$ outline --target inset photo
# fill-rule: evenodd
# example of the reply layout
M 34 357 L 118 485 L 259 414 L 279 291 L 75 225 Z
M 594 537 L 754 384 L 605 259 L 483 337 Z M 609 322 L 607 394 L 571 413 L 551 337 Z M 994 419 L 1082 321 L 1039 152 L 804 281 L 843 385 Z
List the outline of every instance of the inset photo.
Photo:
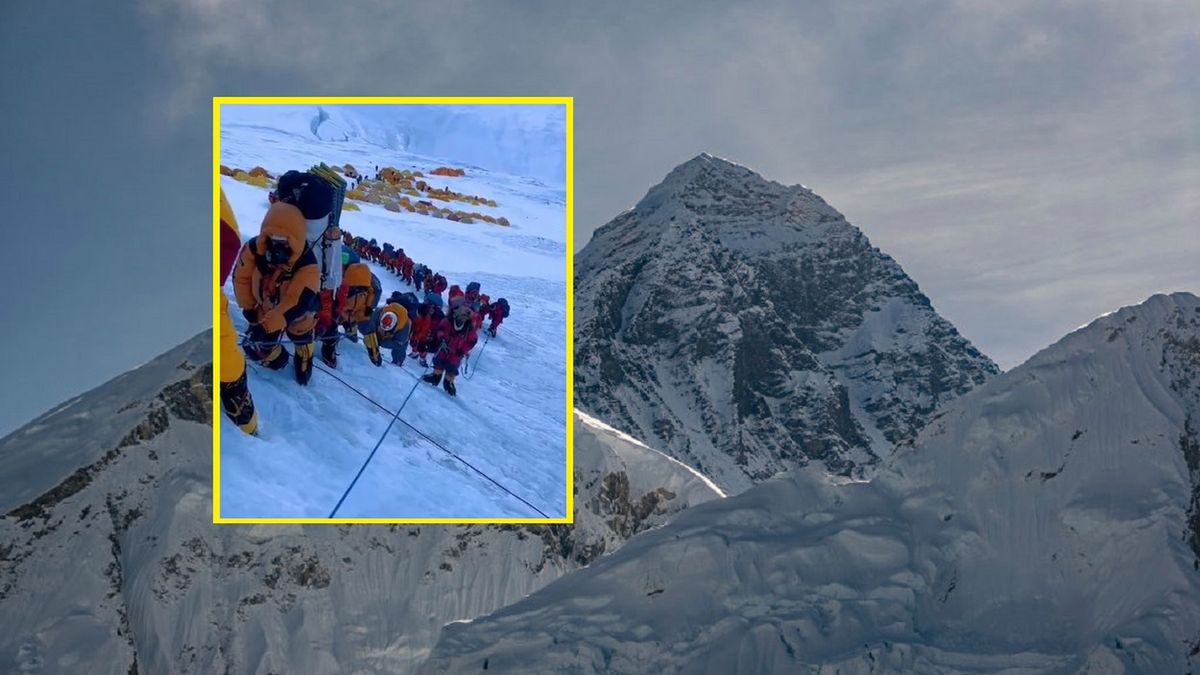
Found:
M 214 98 L 214 272 L 216 276 L 214 358 L 221 411 L 214 415 L 214 523 L 570 523 L 572 514 L 571 457 L 572 102 L 570 98 L 482 99 L 259 99 Z

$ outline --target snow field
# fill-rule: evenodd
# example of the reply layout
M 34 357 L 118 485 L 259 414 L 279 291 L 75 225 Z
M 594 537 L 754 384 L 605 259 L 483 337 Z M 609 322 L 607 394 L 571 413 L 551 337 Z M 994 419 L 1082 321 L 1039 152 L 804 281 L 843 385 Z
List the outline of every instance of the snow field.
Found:
M 493 340 L 483 330 L 459 381 L 457 399 L 416 379 L 425 372 L 413 358 L 396 368 L 385 348 L 383 368 L 370 365 L 363 345 L 341 340 L 335 380 L 318 358 L 309 387 L 297 386 L 290 367 L 276 373 L 250 363 L 250 387 L 260 413 L 260 438 L 246 437 L 230 424 L 221 424 L 221 516 L 235 518 L 328 518 L 344 494 L 337 518 L 560 518 L 566 515 L 566 271 L 565 192 L 535 180 L 474 168 L 464 178 L 427 177 L 429 184 L 496 199 L 498 207 L 469 207 L 511 219 L 510 229 L 484 223 L 463 224 L 358 202 L 361 212 L 343 212 L 341 226 L 353 235 L 390 243 L 462 287 L 475 280 L 493 300 L 505 296 L 514 310 Z M 375 165 L 429 170 L 439 165 L 464 166 L 451 160 L 434 160 L 380 146 L 369 133 L 337 144 L 305 133 L 295 122 L 308 113 L 293 110 L 272 125 L 262 112 L 223 119 L 221 163 L 242 168 L 260 165 L 277 174 L 291 168 L 304 169 L 320 161 L 372 171 Z M 254 235 L 267 208 L 266 191 L 222 176 L 222 186 L 238 218 L 243 241 Z M 383 285 L 382 297 L 414 288 L 380 266 L 368 263 Z M 238 330 L 245 330 L 229 283 L 225 288 Z

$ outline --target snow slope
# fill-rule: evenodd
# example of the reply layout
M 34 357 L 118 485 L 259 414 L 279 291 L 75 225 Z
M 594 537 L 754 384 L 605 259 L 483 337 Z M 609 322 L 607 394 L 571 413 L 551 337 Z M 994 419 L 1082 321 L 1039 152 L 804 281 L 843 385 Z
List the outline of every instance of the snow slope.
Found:
M 424 371 L 411 359 L 404 368 L 371 366 L 362 345 L 342 342 L 336 377 L 316 371 L 308 388 L 295 386 L 290 369 L 274 373 L 252 365 L 251 388 L 263 422 L 259 438 L 247 438 L 231 425 L 222 425 L 221 516 L 226 517 L 329 517 L 361 517 L 560 518 L 566 515 L 565 193 L 524 178 L 472 168 L 464 178 L 428 179 L 461 192 L 496 198 L 497 208 L 477 207 L 511 219 L 511 229 L 483 223 L 462 224 L 360 203 L 361 212 L 343 212 L 342 227 L 355 235 L 393 243 L 460 286 L 476 280 L 492 298 L 507 297 L 514 311 L 495 339 L 480 342 L 471 359 L 475 370 L 460 380 L 457 400 L 416 380 Z M 330 120 L 357 120 L 364 132 L 338 143 L 295 130 L 309 108 L 229 106 L 222 125 L 221 163 L 245 169 L 258 164 L 277 174 L 323 161 L 372 169 L 377 164 L 430 170 L 439 163 L 383 145 L 369 133 L 369 114 L 348 106 Z M 265 190 L 222 177 L 222 184 L 247 239 L 255 233 L 268 206 Z M 387 294 L 412 289 L 382 267 L 372 265 Z M 530 139 L 525 151 L 551 156 L 562 149 L 545 139 Z M 243 329 L 229 283 L 226 287 L 239 329 Z M 474 137 L 476 145 L 487 148 L 490 136 Z M 453 133 L 466 135 L 475 128 L 465 123 Z M 403 405 L 398 423 L 391 417 Z
M 728 499 L 691 510 L 664 527 L 636 538 L 618 552 L 486 618 L 448 628 L 423 672 L 726 673 L 1194 673 L 1200 651 L 1200 547 L 1196 529 L 1200 501 L 1200 298 L 1178 292 L 1106 315 L 952 403 L 909 445 L 901 448 L 869 482 L 832 477 L 812 467 L 787 473 Z
M 546 185 L 562 188 L 565 184 L 566 115 L 564 105 L 226 105 L 222 107 L 222 130 L 254 127 L 286 133 L 300 142 L 319 140 L 334 148 L 336 144 L 373 148 L 373 155 L 420 155 L 432 162 L 467 168 L 470 175 L 480 171 L 506 173 L 518 177 L 531 177 Z
M 140 404 L 154 398 L 168 379 L 185 374 L 198 365 L 211 362 L 211 346 L 192 341 L 181 345 L 120 376 L 88 392 L 63 403 L 0 440 L 0 474 L 5 485 L 0 491 L 0 512 L 5 512 L 29 501 L 48 490 L 79 467 L 90 463 L 115 438 L 120 438 L 145 416 Z M 79 405 L 85 398 L 91 405 Z
M 720 496 L 696 473 L 580 414 L 576 418 L 577 513 L 575 526 L 431 527 L 367 526 L 218 526 L 211 524 L 211 369 L 183 359 L 212 353 L 208 334 L 203 334 L 138 370 L 74 401 L 69 410 L 91 421 L 59 424 L 50 416 L 2 440 L 5 461 L 33 462 L 47 448 L 83 446 L 66 465 L 48 463 L 19 477 L 0 473 L 0 491 L 10 506 L 0 518 L 0 673 L 231 673 L 411 672 L 421 663 L 445 623 L 493 611 L 614 550 L 635 533 L 663 524 L 680 510 Z M 100 415 L 115 405 L 133 416 L 118 424 Z M 27 483 L 38 486 L 35 497 L 13 501 L 10 497 Z
M 802 186 L 783 186 L 727 160 L 703 154 L 677 167 L 632 209 L 600 228 L 578 256 L 576 268 L 575 366 L 577 400 L 610 424 L 641 437 L 714 478 L 722 487 L 736 493 L 785 469 L 817 460 L 844 474 L 856 471 L 915 435 L 941 405 L 993 376 L 998 370 L 944 319 L 893 259 L 872 246 L 863 233 L 817 195 Z

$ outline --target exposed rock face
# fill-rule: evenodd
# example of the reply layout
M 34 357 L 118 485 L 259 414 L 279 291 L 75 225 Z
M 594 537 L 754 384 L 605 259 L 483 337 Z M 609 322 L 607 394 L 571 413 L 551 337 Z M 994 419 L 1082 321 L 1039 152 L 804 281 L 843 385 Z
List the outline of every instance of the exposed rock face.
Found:
M 601 227 L 576 259 L 576 395 L 579 406 L 623 430 L 651 442 L 736 492 L 787 468 L 818 460 L 843 473 L 867 463 L 896 444 L 910 440 L 939 406 L 998 373 L 997 367 L 936 313 L 915 282 L 832 207 L 806 188 L 770 182 L 746 168 L 704 154 L 676 168 L 634 208 Z

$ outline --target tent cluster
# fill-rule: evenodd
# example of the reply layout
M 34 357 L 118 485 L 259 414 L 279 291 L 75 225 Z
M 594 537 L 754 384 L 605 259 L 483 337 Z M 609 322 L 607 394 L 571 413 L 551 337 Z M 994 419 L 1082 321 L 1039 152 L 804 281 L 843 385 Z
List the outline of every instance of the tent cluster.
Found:
M 447 202 L 456 201 L 495 208 L 498 204 L 493 200 L 482 197 L 458 193 L 448 188 L 437 188 L 433 187 L 423 180 L 424 175 L 421 171 L 400 170 L 390 167 L 384 167 L 376 172 L 375 181 L 381 181 L 397 188 L 409 196 L 419 196 L 423 193 L 432 198 Z M 462 176 L 466 173 L 461 169 L 453 169 L 445 167 L 440 167 L 431 172 L 435 175 L 443 175 Z M 365 182 L 366 177 L 362 176 Z
M 374 180 L 369 178 L 355 167 L 349 163 L 330 168 L 352 180 L 353 188 L 346 193 L 347 200 L 342 207 L 346 211 L 361 211 L 355 201 L 376 204 L 392 212 L 407 212 L 467 224 L 480 222 L 508 227 L 512 224 L 506 217 L 436 205 L 434 201 L 463 203 L 497 208 L 497 201 L 483 197 L 459 193 L 444 187 L 440 188 L 429 185 L 422 171 L 384 167 L 376 172 Z M 220 165 L 220 173 L 241 182 L 263 188 L 271 188 L 276 177 L 259 165 L 247 170 Z M 464 176 L 465 170 L 451 167 L 438 167 L 431 174 L 447 176 Z
M 445 188 L 432 187 L 422 179 L 420 171 L 397 170 L 386 166 L 378 172 L 376 179 L 359 178 L 346 196 L 348 200 L 377 204 L 392 212 L 406 212 L 469 224 L 481 222 L 507 227 L 511 225 L 509 219 L 479 212 L 457 209 L 436 205 L 434 201 L 467 203 L 478 206 L 497 207 L 496 201 L 481 197 L 464 195 Z
M 264 168 L 260 166 L 256 166 L 248 171 L 221 165 L 219 170 L 221 175 L 229 176 L 240 182 L 266 188 L 271 186 L 275 178 Z

